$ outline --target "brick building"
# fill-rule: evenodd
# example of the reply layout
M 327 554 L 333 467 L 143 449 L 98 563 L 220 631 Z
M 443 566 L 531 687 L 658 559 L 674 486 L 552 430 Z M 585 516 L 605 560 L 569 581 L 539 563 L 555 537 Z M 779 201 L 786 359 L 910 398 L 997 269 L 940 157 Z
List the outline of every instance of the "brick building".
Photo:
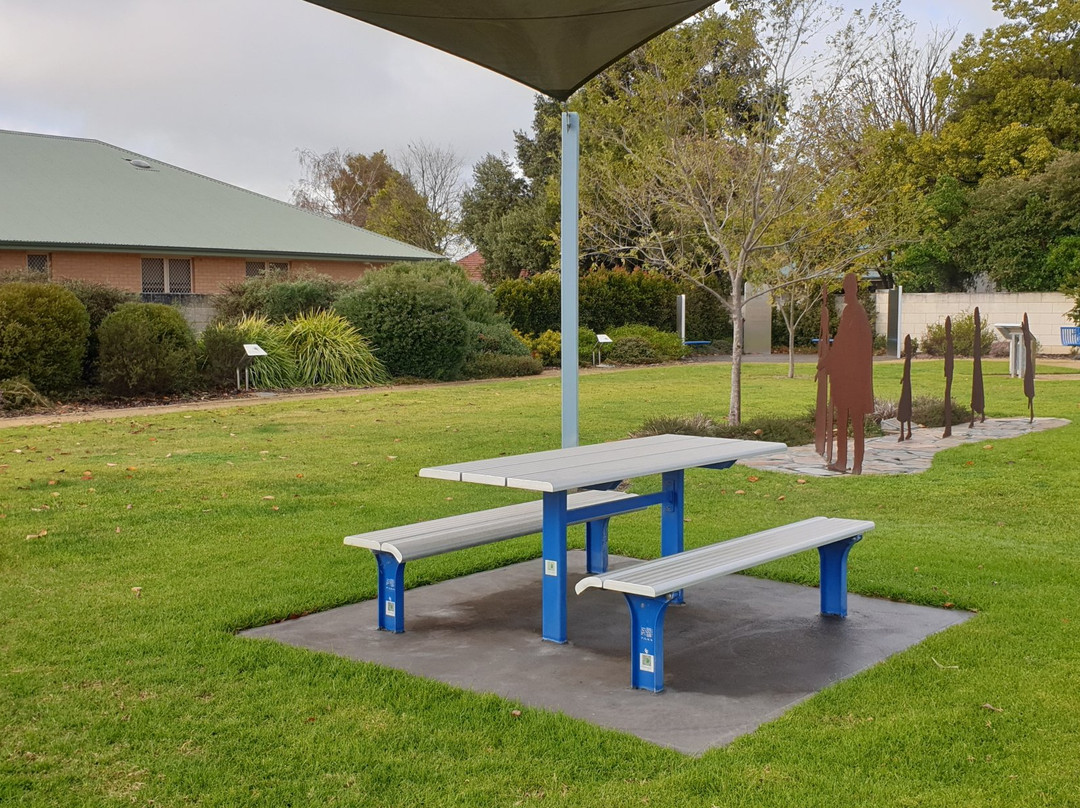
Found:
M 103 283 L 159 301 L 175 302 L 195 307 L 226 284 L 268 271 L 281 270 L 295 275 L 309 270 L 344 280 L 355 279 L 369 269 L 393 262 L 435 260 L 443 257 L 356 227 L 310 213 L 282 202 L 99 141 L 0 130 L 0 273 L 26 270 L 45 273 L 55 280 L 74 279 Z

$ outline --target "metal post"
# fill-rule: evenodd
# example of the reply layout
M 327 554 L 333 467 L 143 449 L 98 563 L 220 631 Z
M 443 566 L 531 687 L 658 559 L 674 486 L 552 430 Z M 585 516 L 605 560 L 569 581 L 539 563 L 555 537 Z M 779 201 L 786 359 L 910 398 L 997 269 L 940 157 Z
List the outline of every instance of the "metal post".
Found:
M 567 586 L 566 567 L 567 552 L 566 535 L 568 522 L 567 507 L 567 491 L 543 493 L 543 518 L 542 541 L 543 572 L 542 585 L 542 639 L 561 644 L 567 642 L 566 605 Z
M 561 389 L 562 448 L 574 447 L 579 444 L 578 415 L 578 188 L 579 122 L 577 113 L 563 111 L 562 120 L 561 223 Z

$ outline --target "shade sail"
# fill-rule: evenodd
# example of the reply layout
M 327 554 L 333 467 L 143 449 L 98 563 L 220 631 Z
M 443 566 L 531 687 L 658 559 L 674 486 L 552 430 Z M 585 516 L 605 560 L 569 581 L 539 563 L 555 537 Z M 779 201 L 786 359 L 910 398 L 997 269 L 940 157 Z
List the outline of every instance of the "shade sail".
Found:
M 715 0 L 502 0 L 306 0 L 313 3 L 423 43 L 498 72 L 555 99 L 565 100 L 579 87 L 610 64 L 673 25 L 712 5 Z

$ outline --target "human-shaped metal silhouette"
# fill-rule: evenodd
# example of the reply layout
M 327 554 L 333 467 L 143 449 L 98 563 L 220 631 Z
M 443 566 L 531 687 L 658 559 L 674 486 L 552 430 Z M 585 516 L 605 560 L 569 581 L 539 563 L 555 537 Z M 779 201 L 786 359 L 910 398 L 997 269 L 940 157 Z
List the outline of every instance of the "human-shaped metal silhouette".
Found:
M 1028 400 L 1029 410 L 1029 423 L 1033 423 L 1034 417 L 1034 410 L 1033 405 L 1035 393 L 1034 367 L 1035 363 L 1034 340 L 1029 327 L 1028 315 L 1025 311 L 1022 321 L 1022 333 L 1025 356 L 1024 383 L 1024 393 Z
M 850 272 L 843 281 L 845 304 L 833 343 L 829 348 L 825 364 L 830 382 L 831 406 L 834 411 L 837 440 L 835 461 L 829 464 L 829 469 L 846 472 L 848 424 L 850 420 L 853 436 L 853 459 L 852 474 L 861 474 L 865 443 L 865 416 L 874 410 L 873 387 L 873 334 L 866 312 L 857 296 L 857 277 Z
M 975 307 L 973 315 L 974 322 L 973 359 L 973 374 L 971 400 L 970 404 L 972 412 L 969 428 L 974 426 L 976 414 L 980 416 L 980 422 L 985 422 L 985 405 L 981 358 L 982 351 L 981 346 L 981 322 L 979 308 Z
M 906 335 L 904 342 L 904 366 L 901 387 L 901 393 L 898 404 L 897 416 L 900 426 L 900 433 L 898 442 L 902 442 L 907 438 L 911 438 L 912 419 L 913 415 L 911 379 L 912 344 L 910 335 Z M 905 423 L 906 425 L 906 437 L 905 434 Z
M 945 324 L 945 359 L 944 372 L 945 376 L 944 411 L 944 427 L 943 438 L 951 437 L 952 431 L 952 405 L 951 392 L 954 369 L 954 350 L 951 317 L 946 317 Z
M 817 371 L 815 377 L 817 388 L 815 423 L 815 448 L 819 455 L 825 456 L 830 463 L 832 459 L 832 411 L 829 405 L 828 376 L 826 365 L 829 350 L 830 336 L 828 286 L 822 288 L 822 299 L 818 346 Z

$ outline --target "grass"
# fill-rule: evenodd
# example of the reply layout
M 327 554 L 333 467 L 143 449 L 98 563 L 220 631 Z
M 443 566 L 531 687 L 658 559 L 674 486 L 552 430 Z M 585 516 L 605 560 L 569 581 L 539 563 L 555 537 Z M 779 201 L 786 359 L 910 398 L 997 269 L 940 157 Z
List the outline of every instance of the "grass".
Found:
M 1080 553 L 1075 504 L 1080 425 L 1006 441 L 970 444 L 938 455 L 930 472 L 912 476 L 808 479 L 758 472 L 752 484 L 745 469 L 688 473 L 687 544 L 700 544 L 816 514 L 873 518 L 879 525 L 851 558 L 852 592 L 979 611 L 979 616 L 822 693 L 754 733 L 697 760 L 559 715 L 515 705 L 379 667 L 233 636 L 235 630 L 375 596 L 371 557 L 340 544 L 349 533 L 521 500 L 520 492 L 417 479 L 421 466 L 555 447 L 559 436 L 557 379 L 539 379 L 388 391 L 312 401 L 0 430 L 0 804 L 18 806 L 206 805 L 511 806 L 543 802 L 572 806 L 1031 806 L 1080 804 L 1080 607 Z M 653 415 L 726 410 L 727 367 L 697 365 L 585 376 L 582 380 L 582 443 L 623 437 Z M 756 417 L 800 415 L 814 399 L 811 365 L 789 381 L 782 366 L 746 366 L 743 412 Z M 538 555 L 537 540 L 524 539 L 409 564 L 406 585 L 415 586 Z M 1004 362 L 986 361 L 986 398 L 990 417 L 1025 413 L 1021 379 L 1007 379 Z M 655 520 L 641 514 L 623 517 L 612 534 L 613 553 L 655 555 Z M 1039 384 L 1035 414 L 1077 417 L 1080 382 L 1063 380 Z M 777 579 L 815 583 L 815 561 L 808 553 L 757 570 Z M 940 394 L 942 363 L 914 364 L 914 391 Z M 876 366 L 878 396 L 900 390 L 900 364 Z M 959 369 L 953 388 L 960 399 L 969 381 Z

